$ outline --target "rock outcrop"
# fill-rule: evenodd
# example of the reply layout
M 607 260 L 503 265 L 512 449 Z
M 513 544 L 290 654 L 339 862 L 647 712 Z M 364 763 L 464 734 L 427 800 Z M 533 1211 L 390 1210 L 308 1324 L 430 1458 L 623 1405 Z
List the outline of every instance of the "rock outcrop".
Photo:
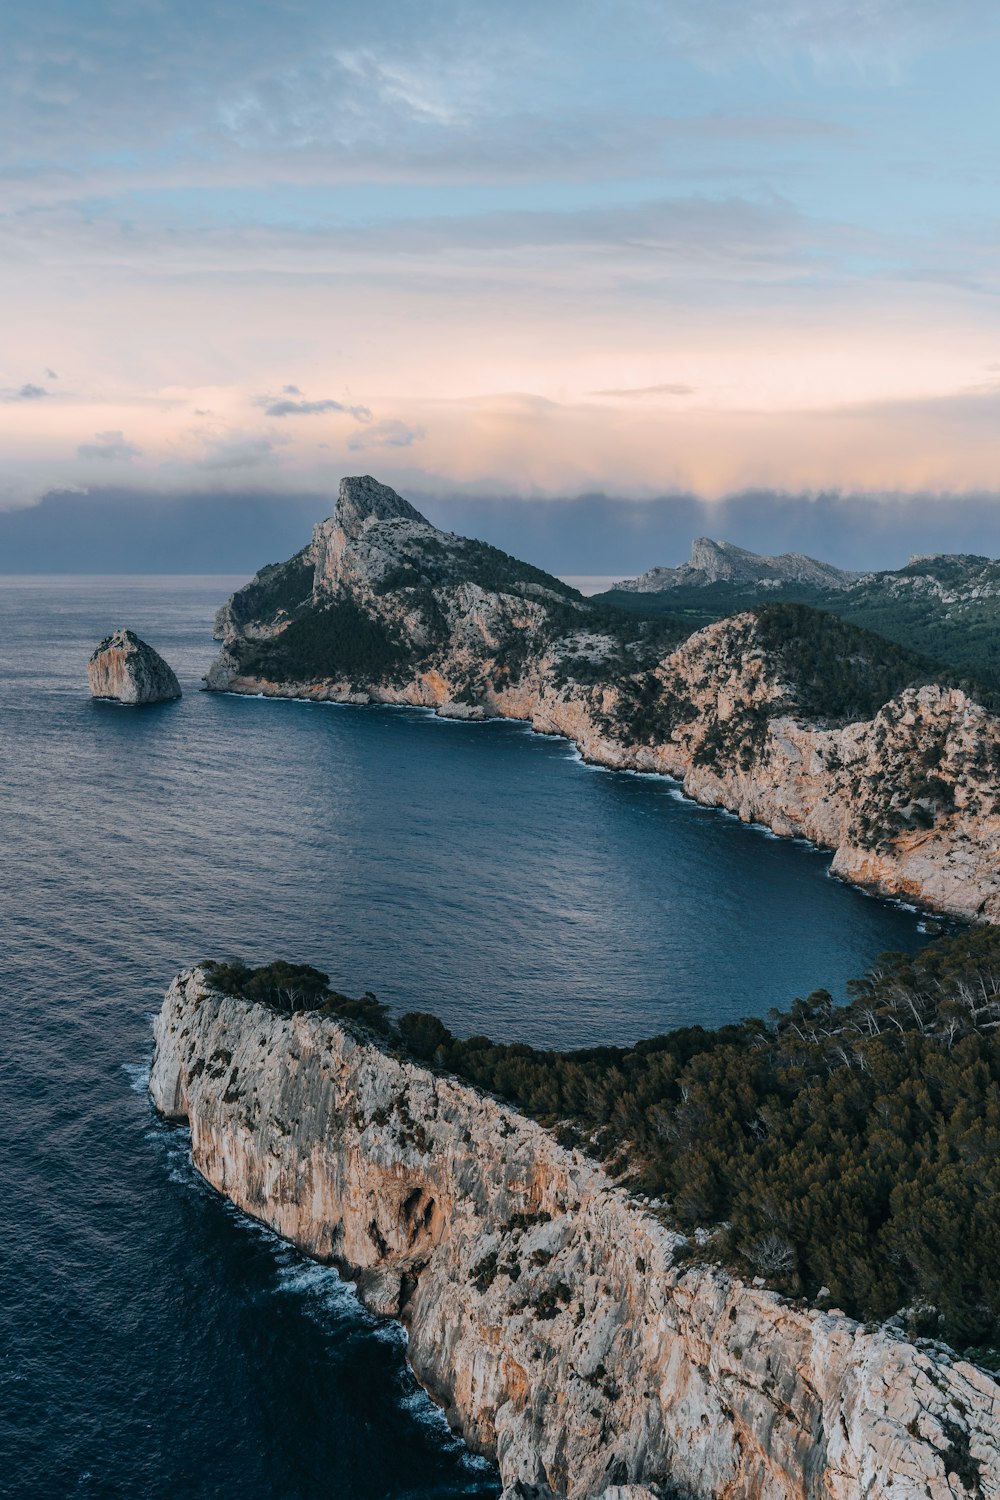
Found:
M 88 680 L 92 696 L 131 705 L 143 705 L 173 700 L 181 697 L 181 689 L 173 670 L 155 650 L 129 630 L 119 630 L 100 642 L 88 661 Z
M 284 1015 L 213 991 L 203 970 L 178 975 L 157 1018 L 150 1094 L 163 1115 L 190 1123 L 193 1163 L 209 1183 L 310 1254 L 332 1261 L 357 1280 L 359 1295 L 377 1313 L 401 1317 L 409 1332 L 408 1357 L 418 1377 L 474 1449 L 497 1460 L 509 1498 L 647 1500 L 649 1496 L 720 1500 L 989 1500 L 1000 1495 L 1000 1386 L 936 1344 L 918 1348 L 883 1331 L 871 1332 L 836 1312 L 804 1309 L 682 1256 L 683 1241 L 583 1155 L 562 1149 L 545 1129 L 469 1087 L 392 1056 L 321 1014 Z
M 797 584 L 820 590 L 849 588 L 859 575 L 798 553 L 787 553 L 775 556 L 763 556 L 725 541 L 697 537 L 692 544 L 690 562 L 674 567 L 662 566 L 651 568 L 636 578 L 621 581 L 614 585 L 616 591 L 640 593 L 656 593 L 682 587 L 703 587 L 720 582 L 756 586 L 765 589 Z
M 557 579 L 482 544 L 438 531 L 393 492 L 368 478 L 343 480 L 335 516 L 317 527 L 311 547 L 280 567 L 266 569 L 219 613 L 223 650 L 205 680 L 211 689 L 361 703 L 418 704 L 467 719 L 496 715 L 526 720 L 541 732 L 565 735 L 595 764 L 671 775 L 695 798 L 787 835 L 804 836 L 833 850 L 835 874 L 965 919 L 1000 921 L 1000 720 L 959 688 L 932 681 L 891 691 L 884 687 L 922 665 L 876 637 L 830 619 L 819 630 L 843 633 L 823 658 L 795 637 L 797 615 L 826 620 L 796 606 L 781 629 L 752 611 L 732 616 L 678 641 L 676 628 L 599 611 Z M 866 717 L 833 718 L 816 710 L 826 675 L 845 674 L 856 697 L 870 704 Z

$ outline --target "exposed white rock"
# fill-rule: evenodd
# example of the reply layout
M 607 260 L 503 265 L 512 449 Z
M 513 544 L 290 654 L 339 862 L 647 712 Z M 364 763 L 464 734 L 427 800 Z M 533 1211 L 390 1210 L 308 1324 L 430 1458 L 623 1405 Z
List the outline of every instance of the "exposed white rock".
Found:
M 621 645 L 598 631 L 584 605 L 525 578 L 498 589 L 474 580 L 479 544 L 436 530 L 391 489 L 366 476 L 343 480 L 335 516 L 317 526 L 311 547 L 292 563 L 313 568 L 312 598 L 319 606 L 347 596 L 429 659 L 407 676 L 362 683 L 344 678 L 287 682 L 244 672 L 238 661 L 239 642 L 281 632 L 287 621 L 247 621 L 233 613 L 239 594 L 220 615 L 224 649 L 205 680 L 212 689 L 334 701 L 424 705 L 456 718 L 513 717 L 575 741 L 586 760 L 609 767 L 663 773 L 679 779 L 690 796 L 786 835 L 805 837 L 834 851 L 834 874 L 879 891 L 970 920 L 1000 920 L 1000 720 L 959 690 L 934 685 L 903 692 L 869 721 L 831 725 L 803 719 L 753 613 L 739 614 L 698 631 L 644 674 L 667 709 L 644 734 L 629 725 L 627 696 L 635 682 L 604 670 Z M 566 657 L 582 659 L 590 669 L 575 677 L 557 669 Z M 431 637 L 420 595 L 433 597 L 436 636 Z M 399 577 L 428 581 L 422 591 L 395 586 Z M 560 634 L 547 628 L 553 603 L 561 610 Z M 513 667 L 506 652 L 514 641 L 519 655 Z
M 173 700 L 181 697 L 181 688 L 173 671 L 159 654 L 130 630 L 118 630 L 100 642 L 88 661 L 88 680 L 92 696 L 131 705 L 141 705 Z
M 776 588 L 786 584 L 802 584 L 819 589 L 844 589 L 850 587 L 859 575 L 798 553 L 787 553 L 775 556 L 763 556 L 730 543 L 702 537 L 692 541 L 690 561 L 677 567 L 655 566 L 634 579 L 619 581 L 614 587 L 623 592 L 656 593 L 679 587 L 701 587 L 720 582 Z
M 358 1280 L 359 1294 L 381 1313 L 399 1313 L 409 1332 L 408 1356 L 417 1375 L 474 1449 L 497 1459 L 508 1500 L 644 1500 L 662 1495 L 734 1500 L 992 1500 L 1000 1494 L 1000 1388 L 982 1372 L 937 1347 L 919 1349 L 887 1332 L 867 1332 L 841 1314 L 800 1309 L 714 1269 L 677 1264 L 679 1238 L 612 1184 L 592 1161 L 559 1147 L 544 1129 L 471 1088 L 380 1052 L 328 1018 L 308 1014 L 286 1017 L 213 991 L 201 970 L 191 970 L 173 981 L 158 1019 L 150 1091 L 159 1111 L 190 1123 L 193 1163 L 212 1185 L 312 1255 L 333 1260 Z

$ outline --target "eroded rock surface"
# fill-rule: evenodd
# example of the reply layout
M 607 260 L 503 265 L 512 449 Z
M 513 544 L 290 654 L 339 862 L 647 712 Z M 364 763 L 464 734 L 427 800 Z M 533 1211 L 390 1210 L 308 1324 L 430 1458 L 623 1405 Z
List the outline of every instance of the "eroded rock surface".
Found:
M 88 680 L 92 696 L 132 705 L 141 705 L 173 700 L 181 697 L 181 688 L 173 671 L 159 654 L 130 630 L 119 630 L 100 642 L 88 661 Z
M 807 711 L 810 687 L 753 611 L 719 621 L 664 651 L 651 638 L 617 639 L 586 601 L 555 579 L 475 542 L 437 530 L 391 490 L 367 476 L 343 480 L 334 517 L 317 526 L 311 546 L 285 564 L 266 569 L 220 611 L 217 624 L 224 646 L 206 681 L 218 690 L 341 701 L 418 704 L 464 719 L 497 715 L 523 719 L 542 732 L 566 735 L 595 764 L 673 775 L 691 796 L 787 835 L 804 836 L 834 851 L 834 871 L 847 879 L 966 919 L 1000 921 L 1000 720 L 960 689 L 932 682 L 879 699 L 871 717 L 843 723 Z
M 288 1017 L 216 992 L 197 968 L 177 976 L 158 1015 L 150 1094 L 161 1113 L 190 1123 L 193 1163 L 212 1185 L 310 1254 L 334 1261 L 357 1279 L 360 1296 L 380 1313 L 400 1316 L 409 1330 L 408 1356 L 418 1377 L 473 1448 L 497 1460 L 509 1499 L 647 1500 L 647 1495 L 725 1500 L 989 1500 L 1000 1495 L 1000 1387 L 976 1368 L 934 1347 L 920 1348 L 832 1313 L 801 1309 L 715 1269 L 692 1267 L 677 1256 L 682 1241 L 578 1152 L 564 1151 L 544 1129 L 474 1089 L 383 1053 L 329 1018 L 307 1013 Z

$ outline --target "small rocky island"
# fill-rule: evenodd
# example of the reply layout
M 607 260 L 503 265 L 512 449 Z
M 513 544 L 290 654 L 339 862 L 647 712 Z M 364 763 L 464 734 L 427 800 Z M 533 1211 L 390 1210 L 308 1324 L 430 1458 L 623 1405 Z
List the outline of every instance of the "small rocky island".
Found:
M 101 641 L 88 661 L 88 680 L 92 696 L 130 705 L 142 705 L 174 700 L 183 696 L 176 675 L 164 659 L 151 647 L 130 630 L 118 630 Z

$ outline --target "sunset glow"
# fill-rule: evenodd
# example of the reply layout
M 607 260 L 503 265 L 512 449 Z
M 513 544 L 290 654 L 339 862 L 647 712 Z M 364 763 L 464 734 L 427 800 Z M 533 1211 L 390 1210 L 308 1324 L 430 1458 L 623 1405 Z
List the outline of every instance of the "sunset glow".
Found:
M 995 217 L 985 213 L 997 104 L 982 42 L 994 13 L 974 0 L 948 11 L 921 2 L 650 4 L 634 0 L 624 26 L 598 7 L 490 7 L 280 7 L 242 13 L 238 26 L 224 6 L 121 14 L 109 5 L 22 10 L 7 49 L 0 266 L 7 291 L 0 363 L 0 504 L 21 507 L 51 490 L 116 485 L 152 491 L 326 489 L 341 472 L 366 468 L 424 491 L 564 495 L 591 490 L 640 497 L 686 488 L 710 497 L 744 487 L 988 490 L 997 484 L 1000 347 Z

